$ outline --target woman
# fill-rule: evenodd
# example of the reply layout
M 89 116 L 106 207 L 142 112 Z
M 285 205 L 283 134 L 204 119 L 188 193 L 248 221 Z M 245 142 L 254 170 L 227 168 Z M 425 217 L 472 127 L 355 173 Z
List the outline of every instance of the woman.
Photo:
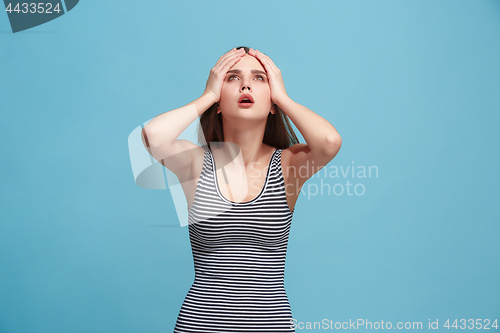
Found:
M 150 121 L 143 130 L 143 141 L 151 155 L 176 174 L 182 185 L 188 202 L 189 230 L 195 269 L 195 278 L 180 310 L 173 332 L 294 332 L 291 310 L 284 286 L 284 268 L 288 236 L 295 204 L 302 186 L 313 174 L 335 157 L 341 146 L 341 137 L 328 121 L 305 107 L 295 102 L 287 95 L 280 71 L 269 57 L 257 50 L 245 47 L 237 47 L 223 55 L 212 69 L 202 96 L 183 107 L 161 114 Z M 202 147 L 185 140 L 176 139 L 198 116 L 206 145 Z M 295 124 L 307 143 L 299 144 L 287 118 Z

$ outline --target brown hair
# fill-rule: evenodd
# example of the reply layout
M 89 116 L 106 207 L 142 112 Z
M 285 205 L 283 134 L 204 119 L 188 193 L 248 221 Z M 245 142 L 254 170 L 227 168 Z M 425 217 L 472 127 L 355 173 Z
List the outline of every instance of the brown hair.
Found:
M 278 149 L 285 149 L 299 142 L 292 127 L 288 117 L 279 106 L 273 103 L 275 114 L 268 113 L 268 116 L 263 139 L 263 143 Z M 220 103 L 215 103 L 205 111 L 200 117 L 200 126 L 198 132 L 198 136 L 200 143 L 202 140 L 201 136 L 203 133 L 205 141 L 210 149 L 210 142 L 224 142 L 222 115 L 217 113 L 217 108 Z M 243 46 L 236 48 L 238 49 L 243 48 L 248 55 L 249 49 L 250 48 Z

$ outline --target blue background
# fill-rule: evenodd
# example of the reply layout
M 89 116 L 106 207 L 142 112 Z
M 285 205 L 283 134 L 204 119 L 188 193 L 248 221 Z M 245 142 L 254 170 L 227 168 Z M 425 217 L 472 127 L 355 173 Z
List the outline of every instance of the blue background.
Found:
M 364 195 L 301 195 L 295 208 L 286 263 L 285 285 L 295 320 L 306 323 L 325 319 L 342 322 L 361 318 L 374 322 L 423 322 L 425 332 L 429 321 L 439 320 L 439 331 L 446 319 L 500 319 L 499 169 L 500 43 L 500 1 L 281 1 L 265 2 L 81 1 L 71 12 L 45 24 L 13 35 L 6 14 L 0 14 L 1 199 L 0 248 L 0 332 L 171 332 L 183 300 L 195 276 L 187 228 L 160 228 L 151 225 L 171 224 L 175 212 L 169 190 L 145 190 L 134 183 L 126 138 L 135 127 L 159 114 L 187 104 L 202 94 L 210 70 L 222 54 L 240 45 L 256 48 L 269 55 L 281 70 L 289 97 L 329 120 L 343 137 L 342 149 L 327 167 L 377 166 L 379 177 L 310 178 L 303 191 L 311 184 L 364 184 Z

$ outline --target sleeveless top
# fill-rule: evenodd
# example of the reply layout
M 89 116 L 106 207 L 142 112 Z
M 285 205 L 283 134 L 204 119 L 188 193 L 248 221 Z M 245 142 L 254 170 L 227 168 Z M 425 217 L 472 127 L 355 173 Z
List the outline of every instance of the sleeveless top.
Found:
M 207 332 L 294 332 L 290 305 L 284 287 L 284 275 L 286 251 L 293 213 L 289 209 L 286 198 L 284 182 L 281 165 L 281 149 L 276 149 L 270 159 L 264 184 L 259 195 L 250 201 L 240 203 L 231 201 L 223 197 L 218 186 L 215 162 L 210 148 L 203 146 L 205 151 L 203 167 L 196 189 L 193 203 L 188 212 L 188 228 L 194 264 L 195 276 L 194 281 L 185 298 L 177 318 L 173 333 L 190 332 L 202 333 Z

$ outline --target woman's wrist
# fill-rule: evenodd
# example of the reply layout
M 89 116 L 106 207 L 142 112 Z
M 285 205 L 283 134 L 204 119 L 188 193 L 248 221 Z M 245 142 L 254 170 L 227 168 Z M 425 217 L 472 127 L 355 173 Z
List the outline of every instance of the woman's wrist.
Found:
M 213 93 L 207 92 L 206 92 L 192 103 L 195 104 L 197 110 L 198 116 L 200 116 L 210 107 L 215 103 L 216 99 Z
M 211 90 L 209 90 L 209 94 L 210 92 L 214 98 L 214 102 L 212 103 L 216 103 L 217 101 L 217 95 Z
M 211 103 L 213 104 L 217 102 L 217 97 L 215 93 L 211 90 L 206 90 L 201 97 L 209 96 L 206 98 L 213 102 Z
M 289 96 L 285 94 L 281 95 L 279 95 L 279 96 L 275 98 L 275 102 L 273 102 L 281 108 L 283 108 L 283 105 L 289 103 L 291 100 Z

